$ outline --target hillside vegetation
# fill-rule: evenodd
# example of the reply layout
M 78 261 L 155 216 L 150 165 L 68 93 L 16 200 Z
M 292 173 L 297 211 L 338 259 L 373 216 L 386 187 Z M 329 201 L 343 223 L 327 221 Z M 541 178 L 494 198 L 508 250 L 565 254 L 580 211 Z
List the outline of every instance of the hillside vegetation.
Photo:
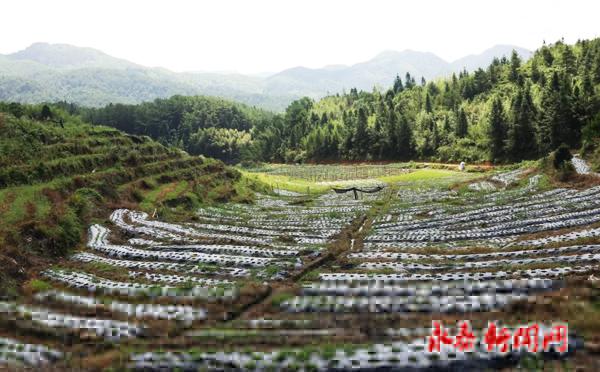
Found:
M 525 64 L 516 52 L 509 58 L 496 59 L 485 69 L 477 69 L 474 73 L 463 72 L 450 78 L 427 82 L 423 79 L 419 82 L 412 76 L 397 77 L 392 89 L 383 92 L 375 89 L 371 92 L 352 90 L 346 94 L 331 96 L 316 102 L 308 98 L 293 102 L 282 116 L 274 118 L 273 122 L 255 129 L 253 134 L 255 154 L 267 161 L 342 160 L 371 160 L 416 159 L 444 161 L 476 161 L 511 162 L 542 157 L 564 143 L 574 150 L 586 142 L 589 151 L 599 133 L 598 126 L 600 107 L 600 38 L 569 45 L 562 42 L 542 46 Z
M 48 260 L 58 259 L 79 244 L 89 223 L 94 219 L 107 217 L 109 209 L 121 206 L 131 206 L 166 217 L 178 211 L 184 212 L 215 200 L 248 200 L 249 196 L 238 182 L 240 176 L 237 171 L 227 168 L 220 161 L 190 156 L 178 149 L 165 147 L 145 136 L 129 135 L 112 128 L 87 124 L 57 108 L 0 104 L 0 222 L 0 262 L 3 268 L 0 272 L 0 294 L 10 293 L 13 283 L 27 276 L 29 270 Z
M 179 147 L 194 155 L 201 154 L 231 163 L 239 162 L 244 157 L 251 157 L 247 152 L 251 142 L 250 131 L 254 128 L 271 122 L 273 114 L 241 104 L 217 98 L 200 96 L 194 97 L 175 96 L 168 99 L 159 99 L 138 105 L 110 105 L 100 109 L 73 108 L 77 112 L 81 112 L 84 118 L 94 123 L 102 123 L 130 133 L 147 135 L 162 143 Z
M 74 109 L 93 122 L 108 124 L 132 133 L 148 135 L 164 143 L 178 146 L 192 153 L 216 157 L 232 163 L 244 160 L 274 162 L 394 160 L 417 160 L 451 162 L 485 162 L 506 163 L 543 157 L 564 143 L 572 149 L 581 149 L 593 159 L 600 130 L 600 38 L 570 45 L 560 42 L 543 46 L 525 63 L 515 51 L 510 58 L 494 59 L 486 69 L 479 68 L 473 72 L 464 71 L 447 79 L 419 81 L 409 74 L 397 76 L 390 90 L 368 92 L 351 89 L 348 93 L 329 96 L 317 101 L 307 97 L 292 102 L 283 114 L 272 114 L 222 100 L 203 97 L 177 97 L 136 105 L 110 105 L 100 109 Z

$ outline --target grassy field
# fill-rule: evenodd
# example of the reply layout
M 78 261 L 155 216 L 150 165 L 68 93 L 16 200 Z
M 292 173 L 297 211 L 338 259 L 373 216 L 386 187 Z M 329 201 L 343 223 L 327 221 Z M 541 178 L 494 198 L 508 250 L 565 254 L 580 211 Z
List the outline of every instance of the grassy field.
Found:
M 447 187 L 455 183 L 462 182 L 477 178 L 484 176 L 485 173 L 471 173 L 440 169 L 421 169 L 408 173 L 395 176 L 383 177 L 377 179 L 387 183 L 395 184 L 399 184 L 403 186 L 410 187 L 430 186 L 431 187 Z
M 484 176 L 490 172 L 480 168 L 473 168 L 466 172 L 461 172 L 452 167 L 445 164 L 419 163 L 392 163 L 394 164 L 368 165 L 287 165 L 275 164 L 247 170 L 242 170 L 244 177 L 262 184 L 271 190 L 279 189 L 308 194 L 317 194 L 329 191 L 333 187 L 367 186 L 375 184 L 399 184 L 409 187 L 415 187 L 432 186 L 447 187 L 455 183 L 463 182 Z

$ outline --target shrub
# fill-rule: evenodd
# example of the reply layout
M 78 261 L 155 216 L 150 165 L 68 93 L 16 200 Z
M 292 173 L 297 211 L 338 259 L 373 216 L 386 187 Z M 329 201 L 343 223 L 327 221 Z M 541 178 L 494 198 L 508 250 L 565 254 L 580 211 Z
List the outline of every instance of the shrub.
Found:
M 558 170 L 562 168 L 564 168 L 563 163 L 567 163 L 568 162 L 572 159 L 572 155 L 567 145 L 565 144 L 561 144 L 555 151 L 553 154 L 553 164 L 554 168 Z

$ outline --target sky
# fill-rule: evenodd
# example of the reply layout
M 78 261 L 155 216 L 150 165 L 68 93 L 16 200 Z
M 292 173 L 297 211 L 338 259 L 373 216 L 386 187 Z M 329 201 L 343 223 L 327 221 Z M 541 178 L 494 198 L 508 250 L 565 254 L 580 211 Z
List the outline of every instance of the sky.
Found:
M 222 71 L 246 73 L 276 72 L 286 68 L 301 66 L 316 68 L 331 64 L 352 64 L 370 59 L 382 51 L 409 49 L 434 53 L 449 61 L 471 54 L 478 53 L 496 44 L 510 44 L 534 50 L 544 42 L 553 42 L 562 38 L 567 42 L 600 36 L 597 17 L 600 12 L 600 2 L 593 0 L 500 0 L 413 0 L 409 1 L 387 0 L 172 0 L 165 1 L 144 0 L 2 0 L 0 19 L 0 55 L 22 50 L 34 42 L 64 43 L 95 48 L 114 56 L 152 67 L 160 66 L 176 71 Z

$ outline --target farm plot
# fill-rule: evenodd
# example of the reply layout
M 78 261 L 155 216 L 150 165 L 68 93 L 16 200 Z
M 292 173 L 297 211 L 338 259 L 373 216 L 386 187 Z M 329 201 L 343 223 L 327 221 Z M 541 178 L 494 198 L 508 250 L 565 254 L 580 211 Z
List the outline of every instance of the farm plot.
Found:
M 279 308 L 292 317 L 318 319 L 324 326 L 346 321 L 364 332 L 377 333 L 379 338 L 416 338 L 415 332 L 391 332 L 400 324 L 430 330 L 432 319 L 447 319 L 453 324 L 458 319 L 468 319 L 483 326 L 488 321 L 556 322 L 563 318 L 547 313 L 547 309 L 553 307 L 558 294 L 574 290 L 569 283 L 593 278 L 600 270 L 600 241 L 597 237 L 600 220 L 600 186 L 583 189 L 538 189 L 541 177 L 520 170 L 498 174 L 484 181 L 493 184 L 494 188 L 460 191 L 426 188 L 419 184 L 417 188 L 400 188 L 368 223 L 363 232 L 357 232 L 349 249 L 342 254 L 339 260 L 306 275 L 298 290 L 278 303 Z M 366 368 L 395 367 L 391 361 L 381 364 L 362 366 Z M 415 370 L 425 370 L 429 366 L 402 365 Z M 576 314 L 571 313 L 571 322 L 581 324 Z M 381 333 L 375 330 L 378 325 L 389 330 Z M 524 313 L 514 313 L 521 308 L 530 309 Z
M 261 196 L 255 205 L 230 204 L 200 209 L 194 221 L 183 223 L 168 223 L 134 210 L 116 209 L 104 223 L 91 225 L 88 230 L 88 241 L 85 248 L 72 254 L 69 260 L 39 273 L 33 292 L 19 302 L 0 303 L 2 310 L 2 324 L 21 330 L 18 334 L 35 331 L 32 336 L 36 343 L 31 345 L 58 344 L 65 333 L 73 340 L 86 340 L 92 335 L 96 339 L 133 345 L 160 344 L 165 333 L 185 343 L 185 334 L 237 317 L 248 307 L 261 302 L 272 290 L 272 286 L 284 282 L 313 262 L 322 258 L 326 247 L 346 225 L 350 224 L 370 207 L 362 201 L 348 201 L 346 197 L 321 196 L 309 203 L 296 203 L 297 196 Z M 21 353 L 2 353 L 2 358 L 18 364 L 39 365 L 63 359 L 71 350 L 40 349 L 38 357 L 29 353 L 37 348 L 19 346 Z M 94 350 L 92 346 L 82 354 L 92 357 Z
M 472 190 L 464 178 L 457 187 L 447 188 L 448 178 L 434 185 L 423 182 L 388 184 L 382 192 L 354 200 L 353 195 L 326 193 L 316 196 L 281 193 L 258 194 L 256 204 L 226 204 L 201 207 L 190 221 L 173 223 L 135 210 L 117 209 L 105 220 L 89 226 L 87 247 L 75 251 L 67 261 L 41 272 L 31 291 L 17 302 L 3 302 L 2 336 L 11 344 L 32 346 L 0 346 L 0 359 L 23 365 L 57 364 L 73 357 L 91 363 L 96 353 L 120 368 L 144 371 L 181 370 L 412 370 L 459 369 L 481 370 L 510 367 L 531 355 L 516 345 L 506 353 L 488 349 L 478 341 L 469 352 L 443 345 L 438 354 L 426 351 L 433 320 L 443 322 L 454 336 L 459 320 L 468 319 L 477 337 L 484 338 L 483 330 L 491 323 L 506 325 L 511 331 L 536 323 L 540 344 L 555 325 L 569 323 L 568 351 L 553 343 L 534 357 L 566 357 L 582 350 L 581 333 L 587 338 L 595 329 L 593 306 L 578 308 L 567 300 L 575 299 L 578 307 L 600 294 L 593 282 L 600 272 L 600 187 L 540 189 L 540 177 L 518 170 L 479 181 L 494 183 L 494 190 Z M 83 346 L 92 337 L 95 346 Z M 452 181 L 463 176 L 447 175 Z M 7 326 L 19 332 L 6 333 Z M 17 348 L 25 353 L 7 353 Z M 60 344 L 67 335 L 70 343 Z M 118 342 L 121 349 L 109 345 Z

